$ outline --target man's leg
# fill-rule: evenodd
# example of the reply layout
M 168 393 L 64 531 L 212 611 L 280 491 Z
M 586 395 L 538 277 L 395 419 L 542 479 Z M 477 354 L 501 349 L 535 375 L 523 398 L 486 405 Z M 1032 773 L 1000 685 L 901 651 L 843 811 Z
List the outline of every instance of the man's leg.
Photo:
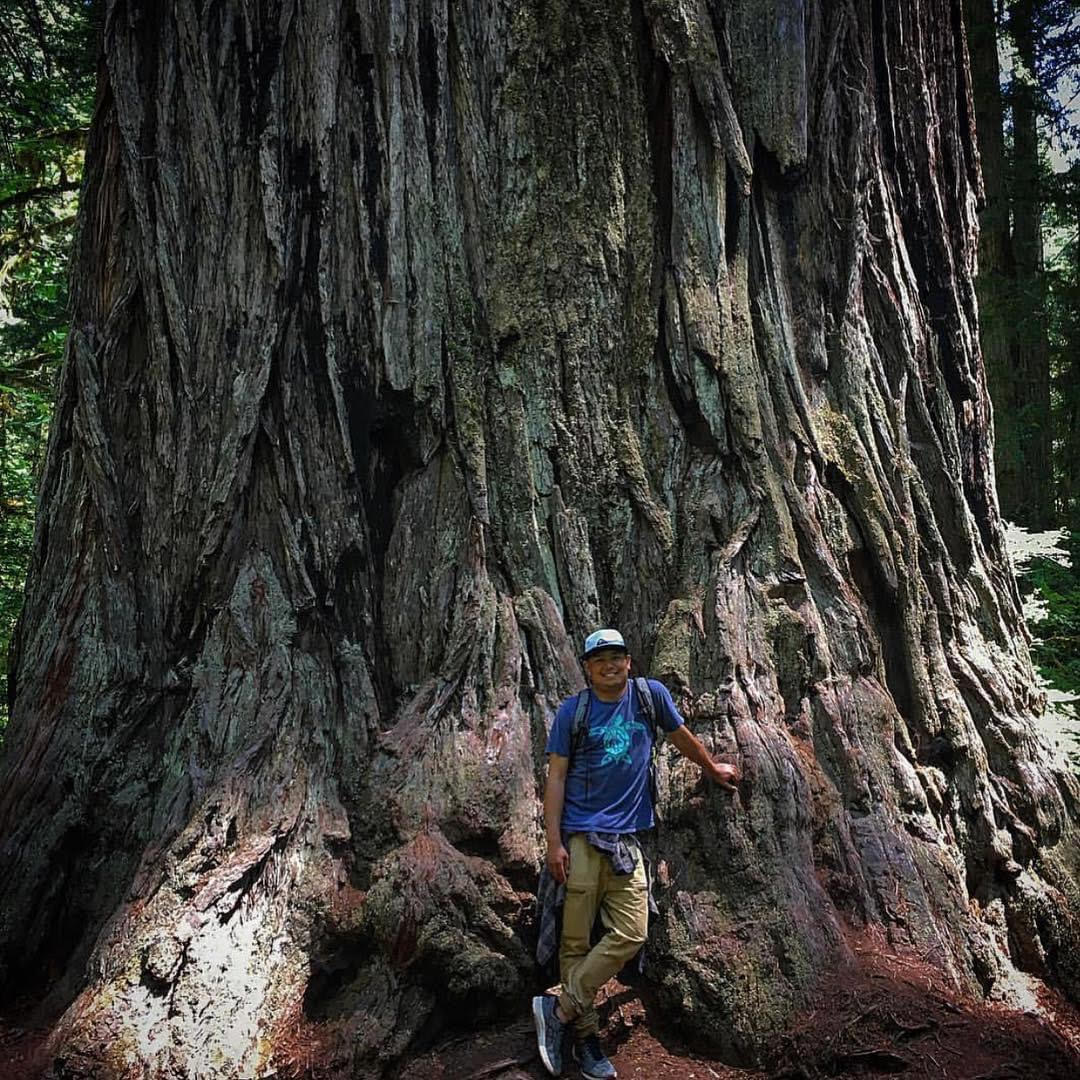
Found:
M 560 941 L 560 972 L 563 983 L 563 992 L 557 1002 L 548 995 L 534 996 L 532 1006 L 538 1041 L 538 1049 L 545 1068 L 556 1077 L 562 1072 L 563 1037 L 567 1026 L 572 1020 L 592 1008 L 592 1002 L 578 1002 L 566 993 L 565 989 L 570 973 L 589 951 L 590 935 L 596 912 L 599 894 L 599 875 L 604 857 L 589 845 L 581 835 L 573 835 L 569 839 L 570 869 L 563 912 L 562 934 Z
M 573 972 L 589 954 L 591 933 L 600 900 L 601 877 L 607 862 L 606 857 L 590 845 L 583 834 L 575 834 L 569 839 L 570 871 L 566 888 L 559 956 L 562 991 L 559 1001 L 560 1010 L 564 1016 L 574 1019 L 578 1031 L 591 1026 L 591 1031 L 596 1031 L 597 1021 L 593 1000 L 594 994 L 582 999 L 569 990 Z
M 597 875 L 600 915 L 607 932 L 595 946 L 566 966 L 562 974 L 563 996 L 574 1006 L 576 1035 L 580 1039 L 597 1033 L 598 1021 L 594 1003 L 597 991 L 634 956 L 646 939 L 648 918 L 648 896 L 644 860 L 639 850 L 634 871 L 628 875 L 615 875 L 606 856 L 595 850 L 581 837 L 582 844 L 600 861 Z M 585 940 L 587 946 L 589 930 L 597 908 L 594 903 Z M 569 885 L 566 903 L 571 902 Z M 575 940 L 574 948 L 579 950 L 580 944 Z M 573 853 L 571 859 L 571 876 L 573 872 Z

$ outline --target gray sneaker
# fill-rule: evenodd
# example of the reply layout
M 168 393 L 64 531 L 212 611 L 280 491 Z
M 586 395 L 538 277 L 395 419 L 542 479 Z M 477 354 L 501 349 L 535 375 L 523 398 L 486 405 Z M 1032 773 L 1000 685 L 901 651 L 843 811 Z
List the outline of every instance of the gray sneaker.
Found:
M 558 1076 L 562 1073 L 563 1057 L 563 1040 L 566 1025 L 556 1016 L 557 999 L 550 995 L 541 995 L 532 998 L 532 1010 L 537 1033 L 537 1042 L 541 1059 L 546 1069 L 554 1076 Z
M 588 1080 L 613 1080 L 617 1075 L 615 1068 L 607 1058 L 601 1049 L 598 1039 L 595 1035 L 590 1035 L 576 1043 L 573 1050 L 574 1058 L 581 1064 L 581 1075 Z

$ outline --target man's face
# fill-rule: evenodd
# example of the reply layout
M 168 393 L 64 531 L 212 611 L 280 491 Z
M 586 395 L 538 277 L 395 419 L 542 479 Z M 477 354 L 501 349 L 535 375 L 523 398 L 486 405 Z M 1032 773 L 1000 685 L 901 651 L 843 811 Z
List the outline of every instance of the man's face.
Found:
M 603 649 L 585 660 L 585 667 L 590 682 L 594 689 L 608 694 L 621 693 L 626 685 L 629 675 L 631 660 L 628 654 L 618 649 Z

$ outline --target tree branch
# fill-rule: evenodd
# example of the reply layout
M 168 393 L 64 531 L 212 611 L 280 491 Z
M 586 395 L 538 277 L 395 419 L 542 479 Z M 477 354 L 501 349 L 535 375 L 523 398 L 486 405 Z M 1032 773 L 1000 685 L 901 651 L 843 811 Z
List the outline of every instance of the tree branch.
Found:
M 66 181 L 57 184 L 41 186 L 24 190 L 0 200 L 0 211 L 23 205 L 29 202 L 68 192 L 77 191 L 81 188 L 81 181 Z
M 39 393 L 47 392 L 54 373 L 61 358 L 48 353 L 38 353 L 6 367 L 0 368 L 0 384 L 8 388 Z

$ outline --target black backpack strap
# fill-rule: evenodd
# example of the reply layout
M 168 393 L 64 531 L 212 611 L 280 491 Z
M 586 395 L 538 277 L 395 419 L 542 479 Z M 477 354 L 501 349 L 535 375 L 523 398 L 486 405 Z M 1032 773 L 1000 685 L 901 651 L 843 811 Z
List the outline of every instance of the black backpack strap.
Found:
M 657 761 L 663 732 L 659 729 L 656 706 L 648 680 L 643 677 L 634 677 L 633 684 L 639 710 L 643 711 L 647 720 L 652 739 L 649 767 L 649 786 L 655 820 L 660 823 L 658 776 L 657 778 Z
M 590 690 L 586 688 L 579 692 L 572 723 L 570 741 L 570 757 L 572 758 L 584 743 L 588 730 L 588 708 L 590 700 Z
M 647 719 L 653 738 L 654 746 L 659 743 L 661 733 L 658 729 L 658 725 L 655 702 L 647 679 L 643 677 L 634 677 L 633 682 L 639 708 L 643 710 Z

